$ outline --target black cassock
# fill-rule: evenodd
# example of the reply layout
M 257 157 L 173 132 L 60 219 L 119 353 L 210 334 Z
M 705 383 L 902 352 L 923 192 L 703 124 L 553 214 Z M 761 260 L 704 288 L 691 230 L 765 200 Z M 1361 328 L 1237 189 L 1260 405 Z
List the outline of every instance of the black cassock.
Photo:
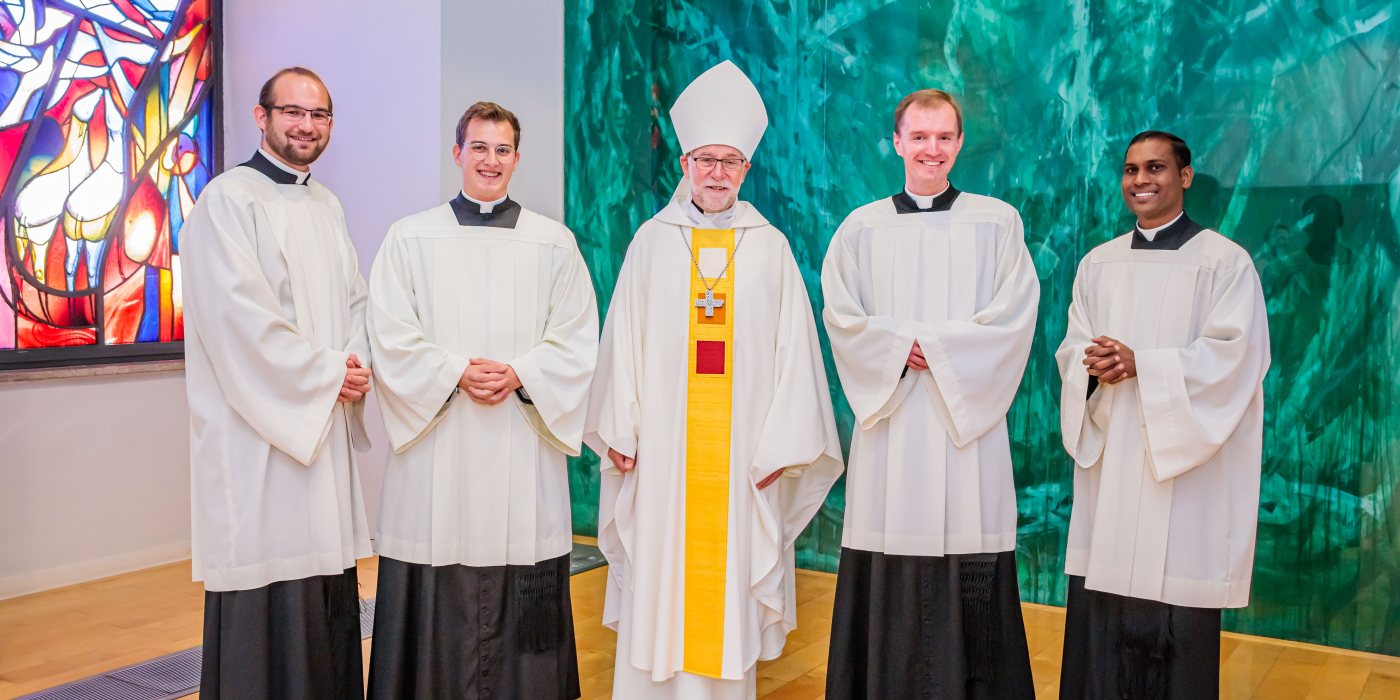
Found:
M 1089 700 L 1129 698 L 1136 700 L 1191 700 L 1219 697 L 1219 662 L 1221 610 L 1180 606 L 1085 589 L 1084 577 L 1072 576 L 1069 582 L 1065 636 L 1060 689 L 1061 700 Z
M 360 611 L 356 570 L 352 567 L 340 574 L 277 582 L 255 589 L 206 593 L 200 695 L 204 700 L 342 700 L 363 698 Z
M 566 700 L 581 696 L 569 588 L 569 555 L 526 566 L 469 567 L 461 565 L 429 566 L 380 557 L 368 698 L 372 700 L 424 698 Z
M 1018 700 L 1035 696 L 1021 608 L 1014 552 L 943 556 L 901 556 L 843 548 L 837 582 L 828 668 L 826 697 L 830 700 L 880 699 L 987 700 Z

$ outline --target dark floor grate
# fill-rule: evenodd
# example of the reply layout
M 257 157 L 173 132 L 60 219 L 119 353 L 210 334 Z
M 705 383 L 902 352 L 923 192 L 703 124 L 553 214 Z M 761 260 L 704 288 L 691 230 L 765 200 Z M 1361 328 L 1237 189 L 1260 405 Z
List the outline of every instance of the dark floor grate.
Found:
M 188 695 L 197 691 L 200 677 L 201 661 L 201 647 L 192 649 L 137 664 L 118 670 L 24 696 L 16 700 L 167 700 Z M 605 565 L 606 561 L 599 549 L 592 545 L 574 544 L 570 556 L 570 574 L 575 575 Z M 372 597 L 360 600 L 360 623 L 362 640 L 370 638 L 373 628 L 375 602 Z
M 24 697 L 19 700 L 165 700 L 189 695 L 198 689 L 201 663 L 200 647 L 137 664 L 105 674 L 49 689 Z
M 201 648 L 196 648 L 162 658 L 146 662 L 108 674 L 109 676 L 125 682 L 150 688 L 167 693 L 190 693 L 198 684 L 201 666 Z
M 360 601 L 360 626 L 361 640 L 371 638 L 373 629 L 375 608 L 375 598 L 362 598 Z

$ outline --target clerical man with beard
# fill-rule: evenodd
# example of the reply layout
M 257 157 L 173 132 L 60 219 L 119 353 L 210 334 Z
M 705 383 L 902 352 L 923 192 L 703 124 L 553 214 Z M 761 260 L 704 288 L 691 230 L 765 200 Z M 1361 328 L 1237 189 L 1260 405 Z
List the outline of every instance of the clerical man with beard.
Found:
M 333 126 L 332 101 L 324 84 L 314 72 L 300 67 L 281 70 L 264 84 L 252 114 L 264 137 L 250 160 L 209 181 L 180 236 L 181 287 L 185 308 L 186 383 L 190 415 L 193 574 L 206 588 L 201 698 L 360 698 L 363 693 L 356 559 L 371 554 L 354 450 L 369 449 L 363 426 L 363 396 L 370 388 L 369 352 L 365 324 L 366 289 L 338 198 L 309 171 L 328 143 Z

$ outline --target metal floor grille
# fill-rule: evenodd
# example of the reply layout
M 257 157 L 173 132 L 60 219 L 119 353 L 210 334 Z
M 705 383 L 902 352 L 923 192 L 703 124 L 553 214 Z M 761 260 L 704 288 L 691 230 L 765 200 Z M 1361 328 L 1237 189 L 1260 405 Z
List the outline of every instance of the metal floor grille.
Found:
M 188 650 L 140 663 L 107 673 L 48 689 L 22 697 L 17 700 L 167 700 L 192 694 L 198 690 L 202 658 L 200 646 Z M 605 565 L 606 561 L 596 546 L 574 544 L 570 556 L 570 574 L 574 575 Z M 375 607 L 374 598 L 360 600 L 360 616 L 361 638 L 368 639 L 372 635 Z
M 360 631 L 362 640 L 370 638 L 372 635 L 374 620 L 375 608 L 375 598 L 362 598 L 360 601 Z
M 25 697 L 21 700 L 162 700 L 181 697 L 196 692 L 199 683 L 201 660 L 201 648 L 194 648 L 104 674 L 46 690 Z

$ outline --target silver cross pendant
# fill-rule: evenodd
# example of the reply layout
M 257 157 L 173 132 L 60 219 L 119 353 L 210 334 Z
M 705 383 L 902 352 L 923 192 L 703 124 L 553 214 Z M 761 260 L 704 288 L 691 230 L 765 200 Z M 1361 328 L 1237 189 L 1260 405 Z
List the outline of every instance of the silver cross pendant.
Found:
M 705 317 L 713 317 L 715 309 L 724 306 L 724 300 L 720 299 L 718 300 L 714 298 L 713 290 L 706 290 L 704 298 L 695 300 L 694 305 L 697 308 L 705 308 Z

